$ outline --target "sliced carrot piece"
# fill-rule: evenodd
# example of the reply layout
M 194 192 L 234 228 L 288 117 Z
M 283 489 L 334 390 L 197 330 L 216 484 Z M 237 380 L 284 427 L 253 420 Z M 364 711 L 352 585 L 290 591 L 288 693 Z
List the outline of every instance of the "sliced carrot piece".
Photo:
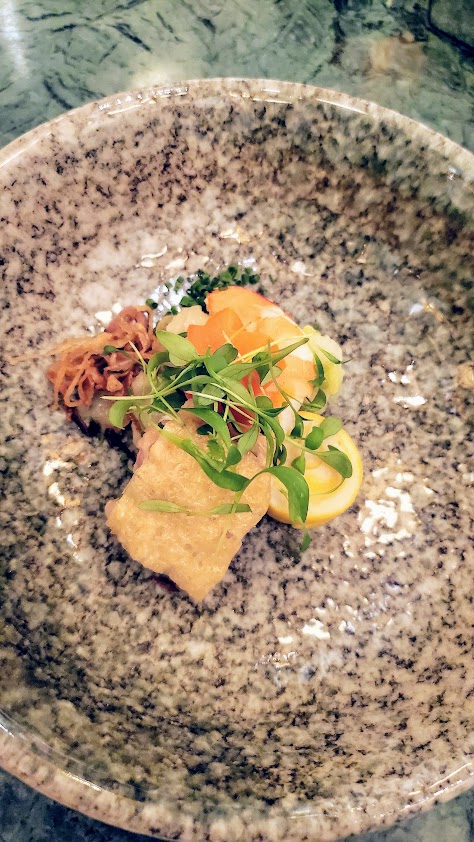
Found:
M 258 350 L 263 349 L 265 350 L 268 344 L 269 338 L 266 334 L 256 331 L 241 330 L 234 336 L 233 343 L 241 355 L 249 354 Z
M 264 297 L 252 290 L 237 286 L 233 286 L 223 290 L 216 290 L 208 295 L 206 299 L 206 305 L 208 312 L 212 315 L 226 308 L 230 308 L 236 312 L 245 323 L 261 318 L 262 311 L 268 310 L 269 307 L 279 310 L 277 306 Z
M 204 325 L 190 325 L 188 329 L 187 337 L 197 350 L 199 354 L 204 354 L 208 348 L 212 353 L 227 342 L 232 342 L 234 334 L 237 334 L 242 329 L 243 325 L 241 320 L 238 315 L 229 308 L 224 308 L 210 317 Z

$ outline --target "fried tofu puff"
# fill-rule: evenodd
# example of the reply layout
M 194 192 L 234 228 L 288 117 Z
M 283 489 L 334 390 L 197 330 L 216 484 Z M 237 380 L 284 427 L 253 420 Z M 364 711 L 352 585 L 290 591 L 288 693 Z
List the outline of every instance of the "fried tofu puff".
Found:
M 240 501 L 250 506 L 250 512 L 221 515 L 198 515 L 145 511 L 138 506 L 142 501 L 157 499 L 179 504 L 193 511 L 205 511 L 233 501 L 234 493 L 216 486 L 205 474 L 193 458 L 157 432 L 156 441 L 150 446 L 148 441 L 144 458 L 118 500 L 107 504 L 106 511 L 108 526 L 132 558 L 158 574 L 165 574 L 197 601 L 201 601 L 224 576 L 246 533 L 259 522 L 268 509 L 270 500 L 270 478 L 267 473 L 257 477 L 244 492 Z M 253 451 L 245 454 L 237 467 L 238 473 L 251 478 L 265 466 L 265 444 L 259 441 Z M 204 438 L 196 433 L 196 425 L 187 419 L 185 428 L 175 421 L 168 422 L 163 429 L 177 435 L 191 439 L 202 448 Z

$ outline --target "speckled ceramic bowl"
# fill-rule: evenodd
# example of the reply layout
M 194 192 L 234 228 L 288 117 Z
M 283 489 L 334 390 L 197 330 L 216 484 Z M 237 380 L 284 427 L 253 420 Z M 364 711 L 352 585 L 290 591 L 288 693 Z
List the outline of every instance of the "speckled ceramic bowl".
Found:
M 327 841 L 405 816 L 469 787 L 473 675 L 472 644 L 472 446 L 469 423 L 473 405 L 471 280 L 473 156 L 431 131 L 386 110 L 338 94 L 291 84 L 229 80 L 187 83 L 171 89 L 136 92 L 92 104 L 32 131 L 2 152 L 0 253 L 4 353 L 39 352 L 21 365 L 2 364 L 2 470 L 4 487 L 1 576 L 1 760 L 5 768 L 50 796 L 107 822 L 145 833 L 194 842 Z M 302 323 L 315 322 L 341 342 L 350 364 L 336 405 L 363 451 L 366 478 L 357 504 L 336 521 L 316 532 L 310 549 L 301 557 L 299 533 L 267 518 L 249 535 L 224 580 L 199 607 L 182 593 L 165 591 L 157 579 L 127 557 L 105 527 L 103 505 L 125 482 L 128 470 L 119 452 L 101 440 L 87 439 L 51 406 L 42 351 L 67 336 L 96 331 L 117 308 L 156 293 L 164 305 L 170 300 L 165 282 L 203 266 L 218 268 L 231 261 L 257 266 L 268 293 Z

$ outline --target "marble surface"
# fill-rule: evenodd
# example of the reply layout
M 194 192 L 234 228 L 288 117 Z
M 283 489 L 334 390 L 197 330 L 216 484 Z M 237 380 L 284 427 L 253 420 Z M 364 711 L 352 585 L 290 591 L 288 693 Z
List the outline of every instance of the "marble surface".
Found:
M 232 76 L 286 79 L 341 90 L 395 109 L 432 126 L 463 145 L 474 149 L 474 74 L 472 61 L 429 32 L 426 23 L 426 0 L 337 0 L 258 0 L 198 0 L 98 0 L 93 4 L 83 0 L 5 0 L 0 5 L 0 146 L 40 122 L 94 98 L 138 86 L 212 76 Z M 473 8 L 469 2 L 465 4 L 466 27 Z
M 5 142 L 39 122 L 94 97 L 138 84 L 195 76 L 230 74 L 277 76 L 322 84 L 362 95 L 429 123 L 470 148 L 474 146 L 472 111 L 473 70 L 467 59 L 426 31 L 422 12 L 408 5 L 360 4 L 337 14 L 330 3 L 261 3 L 258 15 L 245 3 L 166 4 L 109 2 L 92 10 L 86 3 L 2 4 L 0 34 L 5 40 L 0 56 L 2 135 Z M 51 803 L 4 775 L 0 804 L 0 838 L 7 840 L 73 839 L 122 840 L 136 837 L 92 822 Z M 466 842 L 472 838 L 472 797 L 466 795 L 423 816 L 418 817 L 405 826 L 363 838 L 374 840 L 445 840 Z

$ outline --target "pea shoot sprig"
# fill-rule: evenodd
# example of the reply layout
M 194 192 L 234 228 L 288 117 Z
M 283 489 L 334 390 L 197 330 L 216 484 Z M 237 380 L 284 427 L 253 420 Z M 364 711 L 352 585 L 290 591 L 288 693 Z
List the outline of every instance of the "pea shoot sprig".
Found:
M 309 501 L 309 488 L 304 476 L 307 454 L 313 454 L 340 474 L 341 482 L 352 475 L 352 466 L 346 455 L 332 445 L 322 449 L 325 440 L 340 430 L 343 425 L 338 418 L 328 417 L 305 434 L 305 418 L 293 407 L 292 398 L 278 386 L 279 362 L 310 339 L 305 337 L 282 349 L 273 350 L 269 342 L 268 347 L 241 357 L 230 341 L 211 353 L 199 354 L 187 337 L 157 329 L 156 335 L 163 349 L 156 352 L 147 363 L 137 354 L 146 377 L 146 385 L 143 394 L 109 399 L 114 401 L 109 414 L 110 422 L 121 430 L 134 415 L 143 426 L 154 422 L 149 416 L 154 413 L 177 420 L 182 426 L 184 435 L 172 433 L 160 424 L 155 425 L 162 435 L 193 458 L 215 485 L 234 492 L 233 502 L 205 511 L 191 511 L 165 500 L 146 500 L 139 507 L 148 511 L 222 515 L 250 511 L 248 504 L 240 502 L 243 492 L 256 477 L 267 472 L 282 482 L 288 500 L 290 520 L 295 524 L 303 525 L 307 516 Z M 266 466 L 251 479 L 239 474 L 236 469 L 245 454 L 254 448 L 260 434 L 266 439 Z M 315 398 L 302 404 L 301 412 L 318 413 L 327 401 L 321 386 L 324 379 L 324 367 L 319 357 L 315 354 L 317 376 L 313 382 L 316 392 Z M 255 371 L 261 383 L 273 381 L 284 399 L 283 407 L 275 407 L 267 395 L 255 395 L 252 386 L 252 376 Z M 186 435 L 186 427 L 182 420 L 182 412 L 190 413 L 201 422 L 196 432 L 204 437 L 202 448 Z M 294 425 L 290 435 L 286 434 L 278 417 L 286 407 L 291 407 L 294 417 Z M 289 443 L 296 445 L 300 454 L 287 464 Z

